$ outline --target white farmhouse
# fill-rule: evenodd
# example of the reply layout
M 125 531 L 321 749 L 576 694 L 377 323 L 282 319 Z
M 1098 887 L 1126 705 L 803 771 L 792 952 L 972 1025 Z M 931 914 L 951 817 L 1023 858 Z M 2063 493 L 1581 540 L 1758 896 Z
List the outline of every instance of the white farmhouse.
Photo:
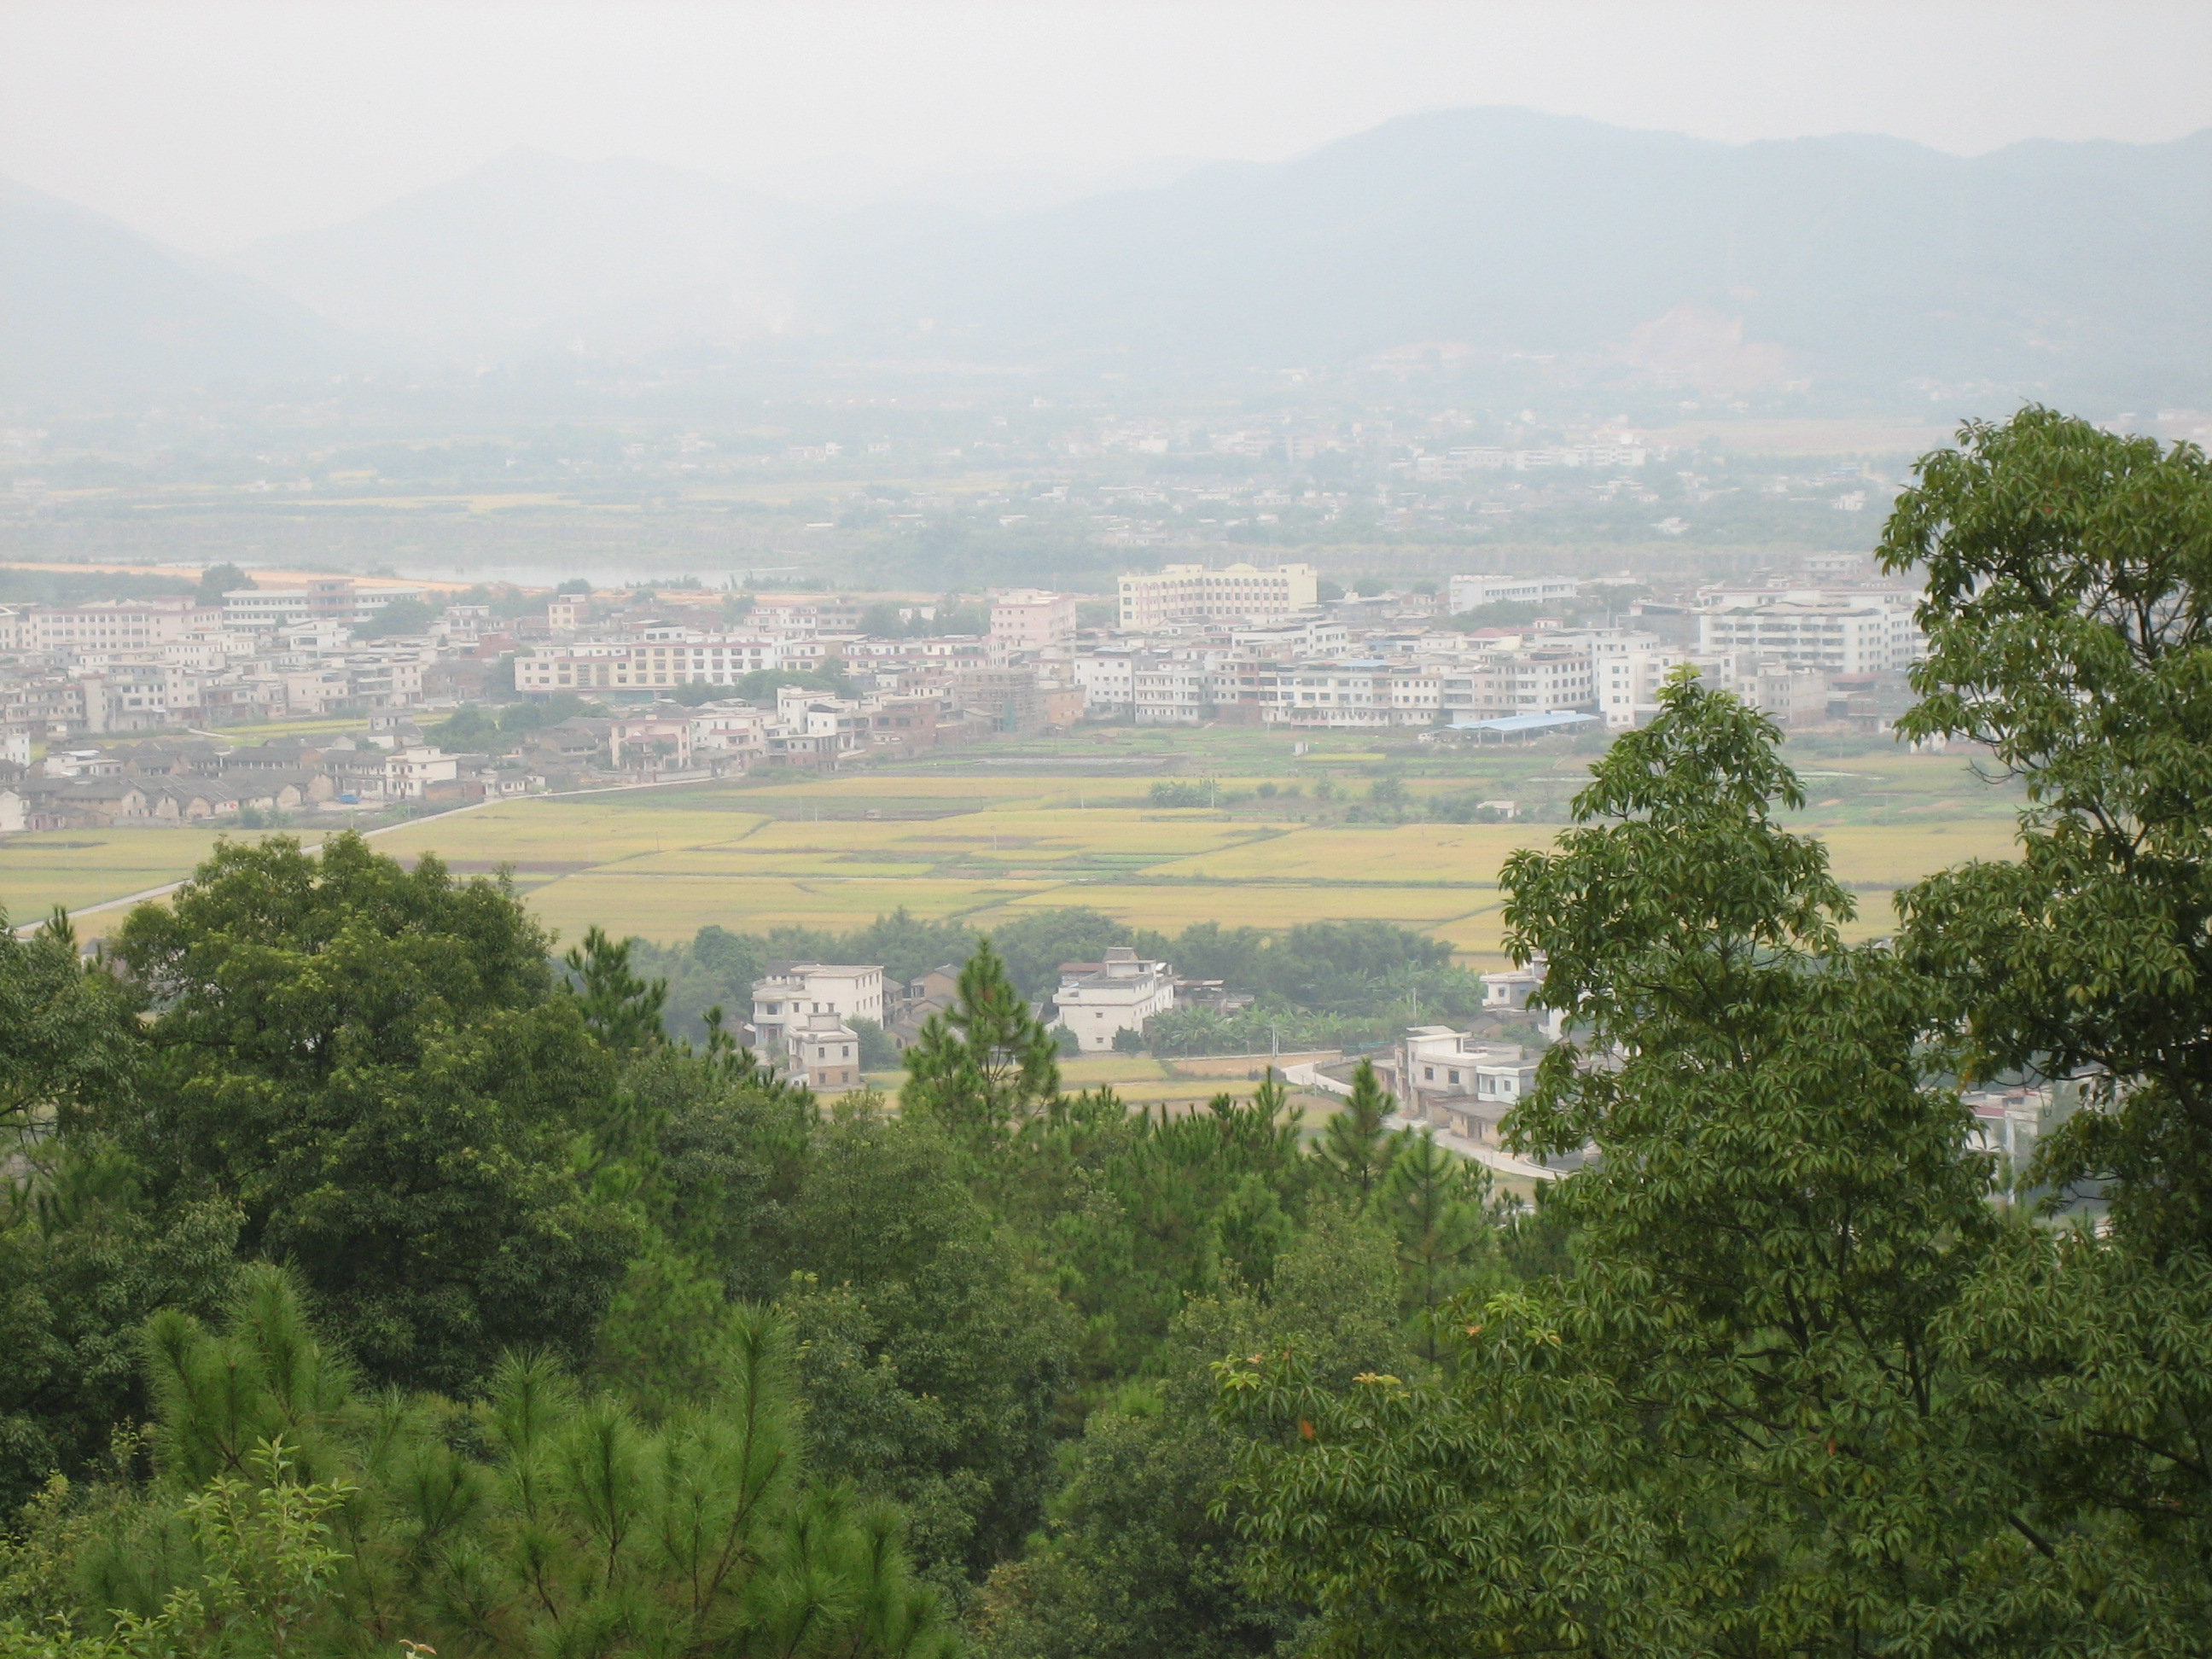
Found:
M 1116 1033 L 1126 1030 L 1141 1032 L 1146 1020 L 1175 1007 L 1174 969 L 1164 962 L 1139 960 L 1129 947 L 1109 947 L 1101 963 L 1062 963 L 1060 985 L 1054 997 L 1060 1026 L 1073 1031 L 1083 1052 L 1110 1051 Z
M 752 985 L 752 1024 L 757 1048 L 773 1054 L 785 1048 L 786 1032 L 815 1016 L 830 1016 L 841 1022 L 860 1018 L 883 1024 L 885 1012 L 883 970 L 881 965 L 841 965 L 805 963 L 772 965 L 769 975 Z

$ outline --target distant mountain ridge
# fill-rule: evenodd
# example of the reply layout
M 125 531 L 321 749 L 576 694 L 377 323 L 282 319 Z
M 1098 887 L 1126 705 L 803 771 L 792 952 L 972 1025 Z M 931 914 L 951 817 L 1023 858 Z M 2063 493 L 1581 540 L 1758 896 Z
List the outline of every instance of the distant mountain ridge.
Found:
M 114 221 L 19 185 L 0 179 L 0 400 L 76 404 L 126 403 L 213 385 L 295 382 L 349 366 L 361 356 L 357 344 L 325 319 L 251 279 L 171 250 Z
M 641 161 L 570 161 L 539 152 L 519 149 L 448 182 L 414 192 L 342 225 L 269 239 L 244 250 L 234 264 L 357 331 L 462 353 L 566 343 L 556 337 L 648 301 L 680 308 L 685 329 L 711 334 L 724 318 L 702 295 L 719 297 L 729 313 L 748 324 L 787 314 L 795 300 L 793 246 L 809 216 L 800 209 L 695 174 Z
M 1897 139 L 1851 136 L 1732 144 L 1506 108 L 1475 108 L 1406 117 L 1281 163 L 1206 163 L 1161 183 L 991 217 L 939 205 L 822 213 L 700 173 L 640 161 L 582 162 L 521 150 L 337 227 L 268 240 L 242 252 L 234 276 L 174 254 L 118 225 L 28 192 L 0 193 L 0 280 L 11 297 L 0 387 L 101 388 L 295 377 L 378 349 L 417 364 L 729 350 L 766 337 L 849 362 L 940 361 L 1212 374 L 1327 366 L 1392 352 L 1542 358 L 1584 382 L 1751 392 L 1800 383 L 1895 399 L 1973 388 L 2099 406 L 2212 401 L 2212 131 L 2160 145 L 2036 141 L 1965 159 Z
M 2079 394 L 2202 391 L 2212 376 L 2212 299 L 2203 279 L 2212 249 L 2212 131 L 2162 145 L 2030 143 L 1968 160 L 1894 139 L 1848 137 L 1732 145 L 1516 110 L 1472 109 L 1404 118 L 1285 163 L 1205 167 L 1160 190 L 1125 192 L 952 232 L 826 273 L 821 295 L 837 326 L 896 337 L 927 317 L 933 349 L 958 338 L 970 353 L 1041 356 L 1094 351 L 1262 367 L 1327 362 L 1423 341 L 1497 352 L 1580 354 L 1626 363 L 1636 334 L 1684 313 L 1741 327 L 1745 341 L 1772 348 L 1769 375 L 1893 386 L 1915 379 L 2062 385 Z

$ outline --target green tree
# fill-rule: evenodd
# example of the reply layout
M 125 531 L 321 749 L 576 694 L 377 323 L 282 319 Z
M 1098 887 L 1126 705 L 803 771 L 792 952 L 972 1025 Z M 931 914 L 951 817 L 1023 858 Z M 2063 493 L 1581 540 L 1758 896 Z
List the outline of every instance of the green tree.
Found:
M 236 1270 L 234 1250 L 243 1218 L 234 1205 L 218 1196 L 151 1202 L 131 1160 L 97 1138 L 82 1135 L 40 1147 L 24 1167 L 29 1183 L 0 1195 L 0 1514 L 11 1513 L 56 1471 L 76 1479 L 100 1462 L 114 1425 L 145 1415 L 135 1333 L 148 1316 L 166 1306 L 210 1312 L 227 1297 Z
M 2056 1181 L 2106 1181 L 2116 1223 L 2151 1252 L 2212 1249 L 2212 870 L 2203 849 L 2212 805 L 2212 466 L 2195 447 L 2118 436 L 2045 410 L 2030 409 L 2004 425 L 1969 424 L 1960 449 L 1931 455 L 1885 531 L 1881 556 L 1893 571 L 1926 566 L 1929 658 L 1913 672 L 1921 702 L 1899 724 L 1913 738 L 1962 737 L 1984 744 L 2027 786 L 2021 859 L 1972 862 L 1928 880 L 1911 893 L 1906 910 L 1911 957 L 1949 990 L 1972 1040 L 1970 1063 L 1982 1076 L 2012 1070 L 2088 1078 L 2106 1109 L 2077 1115 L 2058 1134 L 2047 1168 Z
M 858 1038 L 859 1059 L 862 1070 L 877 1072 L 899 1069 L 903 1065 L 903 1057 L 896 1044 L 878 1022 L 857 1016 L 849 1022 Z
M 1355 1071 L 1352 1090 L 1345 1103 L 1328 1120 L 1314 1152 L 1332 1182 L 1356 1206 L 1364 1206 L 1383 1180 L 1395 1156 L 1392 1135 L 1383 1125 L 1395 1103 L 1382 1090 L 1370 1061 L 1363 1058 Z
M 387 601 L 356 626 L 355 632 L 363 639 L 380 639 L 424 632 L 439 615 L 428 603 L 419 599 L 402 598 Z
M 1438 1308 L 1472 1283 L 1495 1245 L 1488 1208 L 1491 1183 L 1487 1170 L 1440 1146 L 1431 1133 L 1423 1133 L 1406 1139 L 1391 1164 L 1380 1197 L 1379 1212 L 1395 1234 L 1406 1304 L 1421 1336 L 1424 1355 L 1432 1364 L 1437 1358 L 1437 1322 Z
M 1890 570 L 1925 567 L 1928 656 L 1912 672 L 1922 701 L 1899 723 L 1907 736 L 1972 738 L 2027 786 L 2019 859 L 1965 863 L 1901 895 L 1901 951 L 1965 1038 L 1961 1067 L 1970 1078 L 2038 1076 L 2080 1089 L 2085 1105 L 2042 1144 L 2033 1176 L 2057 1197 L 2093 1193 L 2108 1212 L 2099 1236 L 2067 1229 L 2014 1230 L 1970 1288 L 1957 1324 L 1984 1352 L 1982 1434 L 2032 1496 L 2022 1506 L 2048 1550 L 2030 1557 L 2043 1618 L 2059 1636 L 2078 1626 L 2087 1585 L 2101 1597 L 2093 1626 L 2115 1650 L 2201 1651 L 2212 1604 L 2212 1473 L 2202 1454 L 2212 1416 L 2212 1014 L 2204 993 L 2212 981 L 2212 466 L 2197 447 L 2118 434 L 2032 407 L 2002 425 L 1968 423 L 1956 448 L 1929 455 L 1884 532 L 1881 556 Z
M 87 1101 L 111 1095 L 123 1085 L 134 1054 L 128 1007 L 108 975 L 80 962 L 67 915 L 60 910 L 27 939 L 16 935 L 0 908 L 0 1054 L 7 1058 L 0 1071 L 0 1146 L 12 1152 L 22 1138 L 63 1126 Z
M 1152 1373 L 1161 1343 L 1187 1300 L 1241 1287 L 1264 1293 L 1304 1218 L 1311 1163 L 1301 1154 L 1296 1119 L 1282 1083 L 1271 1076 L 1248 1102 L 1218 1094 L 1202 1112 L 1133 1115 L 1107 1094 L 1060 1101 L 1027 1138 L 1018 1173 L 1051 1194 L 1023 1218 L 1048 1240 L 1065 1295 L 1085 1320 L 1084 1374 L 1097 1384 Z
M 1511 951 L 1549 957 L 1549 991 L 1573 1000 L 1590 1036 L 1547 1053 L 1535 1095 L 1508 1122 L 1528 1150 L 1598 1149 L 1598 1162 L 1557 1183 L 1551 1201 L 1579 1231 L 1576 1272 L 1467 1309 L 1448 1379 L 1370 1377 L 1346 1393 L 1320 1392 L 1299 1362 L 1262 1356 L 1225 1370 L 1228 1398 L 1253 1436 L 1240 1492 L 1271 1583 L 1316 1601 L 1337 1650 L 1416 1654 L 1468 1651 L 1858 1652 L 1912 1641 L 1931 1653 L 2000 1651 L 2054 1607 L 2022 1608 L 2014 1586 L 2039 1570 L 2017 1481 L 1969 1449 L 1960 1410 L 1971 1375 L 1948 1322 L 1992 1231 L 1985 1161 L 1962 1155 L 1966 1122 L 1927 1024 L 1927 990 L 1881 949 L 1839 943 L 1850 906 L 1817 841 L 1781 830 L 1773 813 L 1803 799 L 1765 717 L 1678 674 L 1650 727 L 1620 737 L 1597 767 L 1555 852 L 1516 853 L 1504 874 Z
M 289 838 L 220 848 L 166 908 L 142 907 L 124 924 L 115 955 L 150 1006 L 139 1088 L 102 1115 L 158 1202 L 222 1196 L 243 1210 L 242 1250 L 295 1263 L 351 1352 L 377 1377 L 461 1390 L 482 1380 L 503 1349 L 541 1343 L 580 1358 L 640 1231 L 627 1194 L 594 1191 L 595 1135 L 632 1133 L 615 1111 L 616 1066 L 571 998 L 555 994 L 545 936 L 501 881 L 456 882 L 427 855 L 411 872 L 343 835 L 311 857 Z
M 244 570 L 234 563 L 222 563 L 204 568 L 195 596 L 197 603 L 204 606 L 222 606 L 226 592 L 253 589 L 257 585 Z
M 1064 907 L 1040 911 L 993 928 L 990 938 L 1016 987 L 1029 997 L 1043 998 L 1058 988 L 1060 965 L 1069 961 L 1099 961 L 1107 947 L 1129 943 L 1129 929 L 1095 908 Z
M 844 1112 L 820 1126 L 791 1218 L 789 1261 L 799 1272 L 780 1301 L 801 1340 L 809 1431 L 820 1468 L 868 1492 L 898 1501 L 910 1516 L 915 1556 L 932 1579 L 957 1595 L 1018 1548 L 1036 1523 L 1052 1481 L 1057 1416 L 1075 1342 L 1072 1318 L 971 1187 L 972 1160 L 935 1118 Z
M 1051 1032 L 1032 1014 L 989 941 L 983 940 L 963 967 L 953 1007 L 929 1018 L 907 1054 L 908 1080 L 900 1096 L 905 1110 L 933 1118 L 965 1139 L 980 1144 L 995 1142 L 1031 1116 L 1059 1092 L 1057 1049 Z
M 1250 1583 L 1249 1547 L 1220 1500 L 1232 1471 L 1236 1440 L 1212 1415 L 1212 1363 L 1223 1355 L 1293 1348 L 1308 1356 L 1317 1376 L 1340 1385 L 1358 1374 L 1404 1369 L 1409 1361 L 1396 1325 L 1389 1240 L 1372 1222 L 1330 1210 L 1285 1252 L 1266 1291 L 1224 1283 L 1181 1306 L 1148 1380 L 1124 1387 L 1091 1415 L 1067 1455 L 1068 1478 L 1055 1495 L 1040 1546 L 993 1574 L 977 1618 L 979 1644 L 990 1659 L 1231 1659 L 1296 1649 L 1303 1610 L 1293 1601 Z
M 572 948 L 562 959 L 569 975 L 569 987 L 586 1024 L 606 1047 L 618 1054 L 629 1054 L 665 1040 L 661 1013 L 668 994 L 665 979 L 641 980 L 630 968 L 632 941 L 615 942 L 596 924 L 588 929 L 580 945 Z
M 507 747 L 496 714 L 478 704 L 463 704 L 444 720 L 428 727 L 424 736 L 432 743 L 450 752 L 470 753 L 502 753 Z

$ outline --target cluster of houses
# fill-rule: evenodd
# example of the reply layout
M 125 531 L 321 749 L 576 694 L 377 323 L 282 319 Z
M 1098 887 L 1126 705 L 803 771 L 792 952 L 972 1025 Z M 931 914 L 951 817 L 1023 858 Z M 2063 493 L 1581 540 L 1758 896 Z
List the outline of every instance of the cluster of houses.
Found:
M 861 1082 L 860 1036 L 849 1022 L 859 1018 L 881 1027 L 895 1049 L 902 1052 L 919 1041 L 927 1021 L 951 1009 L 957 998 L 960 967 L 945 963 L 904 984 L 887 984 L 882 966 L 793 962 L 770 963 L 765 976 L 753 984 L 747 1041 L 764 1061 L 820 1092 L 839 1092 Z M 1226 998 L 1218 982 L 1180 980 L 1170 963 L 1141 958 L 1129 947 L 1109 947 L 1100 961 L 1062 963 L 1057 989 L 1037 1012 L 1054 1028 L 1066 1030 L 1082 1053 L 1110 1052 L 1121 1032 L 1142 1034 L 1147 1021 L 1177 1006 L 1178 994 L 1216 1006 L 1249 1000 Z
M 1074 596 L 1030 588 L 994 592 L 985 633 L 935 634 L 933 606 L 903 606 L 894 629 L 854 595 L 739 596 L 704 591 L 615 600 L 561 593 L 520 617 L 459 603 L 434 612 L 422 588 L 328 577 L 294 588 L 242 588 L 212 606 L 189 597 L 0 608 L 0 830 L 81 823 L 183 823 L 247 812 L 452 799 L 649 776 L 728 775 L 763 765 L 823 769 L 1103 720 L 1168 726 L 1218 723 L 1329 729 L 1401 727 L 1483 740 L 1583 726 L 1630 727 L 1650 717 L 1666 676 L 1686 665 L 1790 723 L 1880 723 L 1903 702 L 1902 673 L 1923 649 L 1907 593 L 1833 560 L 1762 583 L 1640 601 L 1599 627 L 1574 624 L 1585 583 L 1554 577 L 1455 576 L 1443 592 L 1324 600 L 1312 566 L 1176 565 L 1121 577 L 1109 617 L 1083 627 Z M 594 711 L 476 741 L 494 753 L 450 753 L 422 742 L 418 721 L 463 702 L 512 701 Z M 255 721 L 349 712 L 368 724 L 360 738 L 291 746 L 231 743 Z M 1526 624 L 1470 629 L 1446 620 L 1502 605 L 1538 613 Z M 404 601 L 419 632 L 372 638 Z M 118 746 L 113 739 L 181 730 L 197 737 Z
M 217 737 L 150 739 L 94 747 L 56 745 L 38 761 L 0 761 L 0 831 L 273 823 L 326 810 L 344 812 L 410 803 L 453 805 L 491 795 L 519 793 L 544 780 L 484 754 L 453 754 L 424 741 L 420 728 L 402 718 L 380 717 L 358 735 L 329 738 L 278 738 L 259 744 L 234 744 Z

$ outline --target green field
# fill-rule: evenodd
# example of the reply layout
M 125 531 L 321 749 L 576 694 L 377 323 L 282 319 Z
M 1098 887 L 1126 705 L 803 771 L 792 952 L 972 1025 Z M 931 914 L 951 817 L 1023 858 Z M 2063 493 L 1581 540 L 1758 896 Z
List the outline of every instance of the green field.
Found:
M 1469 792 L 1520 800 L 1534 818 L 1493 825 L 1344 821 L 1388 757 L 1349 746 L 1292 757 L 1281 737 L 1259 732 L 1119 732 L 1053 744 L 966 752 L 940 767 L 787 780 L 781 777 L 514 800 L 381 830 L 375 845 L 403 859 L 433 851 L 464 873 L 507 868 L 532 907 L 567 939 L 593 924 L 666 942 L 688 937 L 707 922 L 749 932 L 787 924 L 847 930 L 902 906 L 920 916 L 964 918 L 978 925 L 1041 907 L 1087 905 L 1137 925 L 1173 930 L 1200 920 L 1265 927 L 1318 919 L 1387 919 L 1445 938 L 1478 969 L 1501 961 L 1500 865 L 1514 848 L 1549 842 L 1588 761 L 1586 755 L 1523 751 L 1398 764 L 1395 774 L 1413 798 Z M 1838 876 L 1859 894 L 1862 934 L 1886 927 L 1893 889 L 1949 863 L 2010 854 L 2014 799 L 1978 781 L 1959 759 L 1882 752 L 1836 757 L 1795 753 L 1812 799 L 1795 821 L 1828 839 Z M 78 909 L 180 878 L 214 844 L 208 831 L 58 831 L 0 841 L 0 899 L 20 924 L 59 902 Z M 1149 804 L 1150 775 L 1093 776 L 1079 770 L 1100 754 L 1171 758 L 1180 776 L 1218 778 L 1220 793 L 1245 797 L 1218 810 L 1158 808 Z M 80 921 L 88 937 L 112 930 L 124 912 L 108 909 Z M 1253 793 L 1263 780 L 1303 789 L 1297 799 Z

